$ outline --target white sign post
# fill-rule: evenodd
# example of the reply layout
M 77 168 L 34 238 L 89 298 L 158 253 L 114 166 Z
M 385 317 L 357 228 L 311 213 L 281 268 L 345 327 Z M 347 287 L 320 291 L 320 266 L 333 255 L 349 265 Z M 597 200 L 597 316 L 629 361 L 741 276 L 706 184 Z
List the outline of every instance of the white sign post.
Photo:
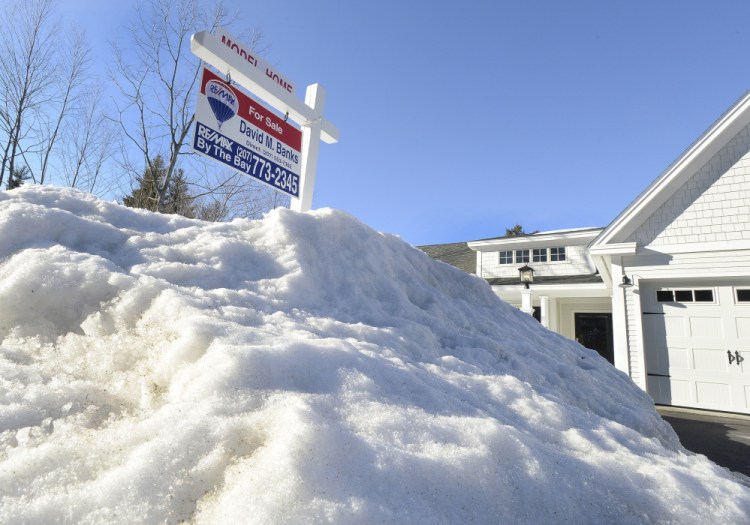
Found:
M 294 85 L 222 30 L 217 37 L 206 30 L 192 35 L 191 50 L 197 56 L 283 114 L 297 122 L 302 128 L 301 154 L 298 192 L 291 191 L 291 182 L 280 188 L 277 183 L 276 188 L 292 195 L 291 209 L 298 211 L 307 211 L 311 209 L 320 139 L 330 144 L 338 141 L 339 131 L 333 124 L 323 118 L 325 92 L 319 84 L 313 84 L 307 88 L 304 102 L 294 97 Z M 246 140 L 246 145 L 231 144 L 237 150 L 227 149 L 228 142 L 209 143 L 206 137 L 210 135 L 216 142 L 222 139 L 210 134 L 213 129 L 198 120 L 198 109 L 196 115 L 196 136 L 194 146 L 198 144 L 199 130 L 203 133 L 204 152 L 196 147 L 197 151 L 207 154 L 206 149 L 212 150 L 217 145 L 226 147 L 216 150 L 217 156 L 209 155 L 244 173 L 267 183 L 264 161 L 271 162 L 271 169 L 284 169 L 285 165 L 279 157 L 268 159 L 269 151 L 256 153 L 260 159 L 258 166 L 261 171 L 252 172 L 255 165 L 243 170 L 236 157 L 244 155 L 239 148 L 249 149 L 258 133 L 265 134 L 262 140 L 266 140 L 271 129 L 258 128 L 252 138 Z M 273 118 L 268 125 L 275 129 Z M 244 122 L 246 132 L 249 122 Z M 277 140 L 282 140 L 282 136 L 275 136 Z M 231 138 L 223 137 L 231 142 Z

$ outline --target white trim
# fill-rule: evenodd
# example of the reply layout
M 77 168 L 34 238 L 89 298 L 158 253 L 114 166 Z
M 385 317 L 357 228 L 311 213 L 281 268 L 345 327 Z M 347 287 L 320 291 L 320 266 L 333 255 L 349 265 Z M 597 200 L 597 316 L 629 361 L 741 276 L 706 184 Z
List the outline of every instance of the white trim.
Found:
M 582 231 L 577 231 L 563 230 L 552 232 L 543 232 L 534 234 L 473 241 L 467 243 L 470 248 L 479 251 L 497 251 L 502 247 L 508 247 L 512 250 L 525 248 L 535 246 L 542 244 L 559 243 L 564 246 L 581 245 L 586 244 L 586 242 L 570 242 L 573 241 L 589 241 L 595 239 L 603 230 L 602 228 L 590 229 L 588 228 Z
M 611 294 L 611 290 L 603 283 L 587 283 L 583 284 L 567 284 L 547 285 L 531 284 L 532 295 L 536 297 L 543 296 L 547 296 L 553 299 L 561 299 L 604 298 L 610 298 Z M 513 285 L 491 285 L 492 290 L 498 295 L 508 301 L 512 301 L 520 297 L 523 286 L 518 284 Z
M 615 367 L 630 376 L 630 348 L 628 335 L 627 316 L 627 307 L 625 293 L 625 289 L 612 285 L 613 339 L 614 347 L 613 351 L 614 355 Z M 623 275 L 620 257 L 614 257 L 611 263 L 612 275 L 613 281 Z
M 593 256 L 616 255 L 620 256 L 623 255 L 634 255 L 637 251 L 637 244 L 634 242 L 629 242 L 627 243 L 622 243 L 602 245 L 589 247 L 588 252 Z
M 715 252 L 725 252 L 746 250 L 750 250 L 750 240 L 744 239 L 733 241 L 720 241 L 664 245 L 651 245 L 639 248 L 638 252 L 654 253 L 677 254 Z
M 634 287 L 630 288 L 631 292 L 633 312 L 629 312 L 633 317 L 635 321 L 635 331 L 629 326 L 627 330 L 628 344 L 631 346 L 629 358 L 629 362 L 637 361 L 637 364 L 640 369 L 640 377 L 632 378 L 633 369 L 631 364 L 630 376 L 645 392 L 647 389 L 647 374 L 645 358 L 646 351 L 650 351 L 645 348 L 644 341 L 643 316 L 643 308 L 641 300 L 640 287 L 641 286 L 639 277 L 636 274 L 633 278 Z M 624 293 L 627 295 L 627 288 Z M 634 344 L 631 345 L 631 338 Z

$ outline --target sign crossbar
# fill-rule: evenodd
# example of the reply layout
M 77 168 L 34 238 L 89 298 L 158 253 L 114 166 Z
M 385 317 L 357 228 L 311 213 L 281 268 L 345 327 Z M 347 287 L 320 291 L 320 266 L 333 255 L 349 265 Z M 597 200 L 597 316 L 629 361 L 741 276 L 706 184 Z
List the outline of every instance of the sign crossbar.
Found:
M 204 31 L 193 34 L 191 40 L 191 49 L 194 54 L 220 71 L 231 76 L 232 80 L 254 93 L 270 105 L 283 114 L 287 114 L 302 126 L 310 126 L 315 119 L 321 118 L 321 139 L 325 142 L 330 144 L 338 142 L 339 132 L 334 125 L 317 114 L 312 108 L 299 99 L 281 89 L 272 79 L 267 77 L 262 71 L 249 67 L 246 61 L 238 54 L 208 31 Z

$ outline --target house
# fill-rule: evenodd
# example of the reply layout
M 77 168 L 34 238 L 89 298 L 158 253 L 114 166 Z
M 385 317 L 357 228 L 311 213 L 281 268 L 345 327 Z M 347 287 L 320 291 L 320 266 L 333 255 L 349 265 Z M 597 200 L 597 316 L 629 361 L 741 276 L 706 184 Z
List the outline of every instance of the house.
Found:
M 657 404 L 746 413 L 750 413 L 750 92 L 720 118 L 605 228 L 583 228 L 471 241 L 465 246 L 477 254 L 473 272 L 485 278 L 499 297 L 535 315 L 543 325 L 598 351 L 652 396 Z M 519 281 L 519 268 L 523 266 L 534 268 L 534 280 L 527 290 Z M 433 245 L 432 254 L 441 252 Z
M 486 279 L 497 295 L 506 301 L 534 315 L 544 326 L 565 336 L 585 343 L 589 347 L 598 351 L 613 363 L 613 348 L 611 290 L 602 278 L 588 253 L 587 246 L 602 232 L 602 228 L 582 228 L 576 229 L 542 232 L 526 235 L 516 235 L 468 242 L 467 246 L 476 252 L 476 274 Z M 533 284 L 527 289 L 519 282 L 519 268 L 525 266 L 534 268 Z

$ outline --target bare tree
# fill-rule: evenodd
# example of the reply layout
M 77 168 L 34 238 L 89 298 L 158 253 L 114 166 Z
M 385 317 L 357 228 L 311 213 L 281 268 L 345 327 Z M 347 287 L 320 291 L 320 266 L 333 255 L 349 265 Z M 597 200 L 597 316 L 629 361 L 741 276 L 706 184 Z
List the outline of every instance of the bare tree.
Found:
M 48 177 L 48 173 L 56 146 L 67 119 L 73 111 L 85 111 L 90 104 L 86 97 L 81 96 L 84 92 L 84 82 L 89 64 L 89 49 L 86 44 L 83 32 L 72 32 L 68 44 L 58 50 L 60 58 L 59 64 L 55 74 L 56 81 L 51 85 L 51 93 L 46 108 L 37 115 L 38 139 L 38 146 L 23 154 L 27 165 L 32 166 L 32 176 L 37 183 L 44 184 Z M 35 153 L 38 158 L 38 171 L 34 171 L 34 166 L 29 159 L 29 153 Z
M 123 148 L 122 166 L 134 179 L 144 172 L 152 174 L 159 172 L 153 168 L 157 156 L 165 160 L 164 177 L 153 181 L 157 191 L 157 209 L 164 211 L 171 180 L 181 165 L 190 176 L 190 183 L 198 188 L 194 193 L 197 200 L 207 196 L 206 216 L 215 218 L 228 215 L 228 204 L 240 187 L 246 190 L 247 184 L 236 184 L 237 177 L 216 166 L 195 154 L 188 143 L 194 122 L 194 104 L 201 63 L 190 51 L 190 36 L 197 31 L 212 30 L 232 24 L 238 19 L 237 15 L 228 11 L 221 0 L 211 3 L 200 0 L 146 0 L 138 6 L 135 18 L 128 28 L 128 41 L 124 45 L 114 44 L 115 67 L 111 75 L 119 89 L 121 97 L 114 120 L 120 125 L 125 144 Z M 254 50 L 260 48 L 261 36 L 256 31 L 249 41 Z M 126 47 L 131 51 L 127 56 L 121 50 Z
M 52 172 L 61 169 L 62 144 L 69 143 L 66 139 L 71 124 L 71 116 L 77 116 L 89 110 L 90 99 L 84 96 L 88 80 L 89 50 L 82 32 L 71 30 L 63 31 L 55 13 L 56 0 L 27 0 L 17 2 L 6 10 L 0 25 L 0 84 L 0 183 L 20 172 L 35 183 L 43 184 L 52 178 Z
M 51 88 L 54 82 L 57 52 L 55 41 L 56 27 L 52 20 L 53 0 L 27 0 L 5 10 L 0 38 L 0 52 L 3 58 L 0 62 L 0 90 L 2 94 L 2 107 L 0 111 L 0 131 L 2 135 L 2 162 L 0 166 L 0 185 L 6 176 L 17 171 L 16 163 L 24 151 L 24 143 L 29 142 L 34 146 L 34 117 L 42 114 L 51 97 Z
M 232 170 L 224 170 L 220 176 L 220 181 L 210 188 L 202 186 L 200 182 L 193 185 L 200 189 L 195 198 L 200 201 L 202 212 L 198 214 L 200 219 L 212 221 L 230 220 L 236 218 L 248 218 L 255 219 L 259 218 L 268 211 L 280 207 L 289 207 L 291 197 L 281 194 L 272 188 L 253 179 Z
M 107 191 L 107 187 L 102 188 L 102 182 L 106 183 L 111 181 L 102 181 L 102 173 L 108 160 L 112 157 L 112 144 L 115 140 L 115 130 L 111 122 L 104 117 L 101 105 L 101 93 L 99 88 L 93 87 L 82 93 L 82 98 L 86 103 L 75 107 L 63 138 L 60 150 L 60 162 L 65 184 L 92 193 L 100 189 Z

